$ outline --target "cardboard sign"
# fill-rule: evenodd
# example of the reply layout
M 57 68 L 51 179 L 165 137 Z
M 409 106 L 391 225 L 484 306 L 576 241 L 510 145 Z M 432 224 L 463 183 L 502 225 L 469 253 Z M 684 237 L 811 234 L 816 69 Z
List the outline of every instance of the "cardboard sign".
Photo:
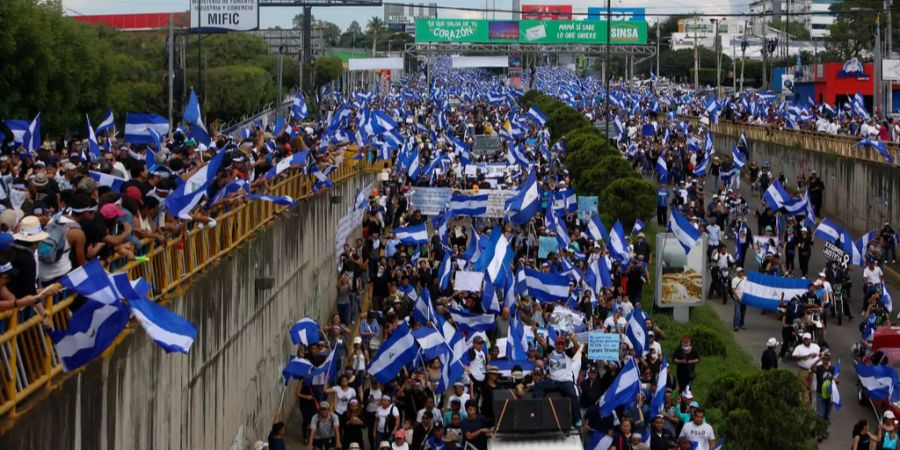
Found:
M 827 260 L 832 261 L 836 261 L 840 263 L 845 267 L 849 264 L 850 260 L 850 255 L 846 253 L 843 249 L 830 242 L 826 242 L 823 250 L 823 254 Z
M 577 196 L 577 211 L 581 217 L 589 216 L 594 213 L 598 211 L 598 204 L 599 204 L 597 196 Z
M 621 337 L 618 333 L 611 333 L 591 332 L 588 336 L 588 359 L 592 360 L 619 361 Z
M 454 284 L 454 290 L 458 291 L 473 292 L 477 292 L 481 291 L 484 272 L 461 271 L 457 271 L 455 275 Z
M 547 257 L 549 253 L 558 251 L 558 242 L 556 237 L 550 236 L 540 236 L 538 254 L 538 259 L 543 259 Z

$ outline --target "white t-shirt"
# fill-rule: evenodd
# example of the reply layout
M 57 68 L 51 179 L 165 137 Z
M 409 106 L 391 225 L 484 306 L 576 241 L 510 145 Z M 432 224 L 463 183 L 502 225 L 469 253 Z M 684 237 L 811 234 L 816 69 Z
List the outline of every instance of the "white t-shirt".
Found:
M 709 450 L 709 440 L 715 440 L 715 437 L 713 429 L 709 424 L 705 422 L 700 425 L 697 425 L 692 421 L 684 425 L 679 437 L 684 437 L 697 444 L 696 450 Z
M 431 412 L 433 416 L 434 423 L 439 423 L 443 424 L 443 416 L 439 408 L 431 408 Z M 422 407 L 417 413 L 417 423 L 422 423 L 423 416 L 426 409 Z
M 810 355 L 814 356 L 818 356 L 820 352 L 820 349 L 818 345 L 814 343 L 810 343 L 809 347 L 801 344 L 796 347 L 792 353 L 792 357 L 805 357 Z M 812 366 L 812 364 L 817 360 L 814 358 L 800 359 L 797 363 L 799 367 L 805 370 L 809 370 Z
M 559 382 L 573 382 L 574 380 L 573 364 L 571 360 L 565 352 L 560 353 L 554 350 L 548 355 L 549 363 L 550 379 Z
M 340 386 L 334 388 L 335 402 L 335 412 L 338 414 L 342 414 L 346 411 L 349 404 L 350 400 L 356 398 L 356 391 L 352 388 L 348 387 L 346 391 L 342 390 Z
M 621 316 L 617 319 L 614 318 L 614 316 L 609 316 L 604 320 L 603 324 L 603 328 L 606 329 L 614 330 L 618 327 L 623 329 L 627 324 L 627 320 Z
M 743 292 L 748 283 L 745 277 L 737 277 L 737 276 L 732 279 L 731 283 L 731 287 L 734 293 L 736 299 L 741 300 Z
M 882 281 L 883 273 L 880 267 L 876 265 L 873 269 L 869 269 L 868 266 L 865 267 L 863 273 L 864 279 L 866 283 L 880 284 Z
M 662 354 L 661 345 L 659 342 L 654 340 L 654 342 L 650 344 L 650 349 L 654 350 L 655 354 L 661 358 Z
M 399 422 L 399 410 L 392 404 L 387 407 L 389 408 L 383 408 L 380 404 L 376 409 L 377 427 L 377 431 L 382 432 L 388 432 L 392 430 L 385 430 L 386 420 L 389 415 L 393 415 Z
M 391 444 L 391 446 L 392 450 L 409 450 L 409 444 L 405 442 L 401 445 L 398 445 L 396 442 Z
M 458 396 L 455 394 L 453 394 L 448 397 L 446 407 L 449 408 L 453 400 L 460 400 L 461 411 L 465 409 L 466 402 L 470 401 L 470 395 L 464 392 L 463 394 Z

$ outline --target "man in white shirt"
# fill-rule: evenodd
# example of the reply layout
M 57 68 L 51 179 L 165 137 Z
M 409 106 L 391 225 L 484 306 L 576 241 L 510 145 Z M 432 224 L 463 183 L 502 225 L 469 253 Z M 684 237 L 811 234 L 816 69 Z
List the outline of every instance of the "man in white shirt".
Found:
M 818 345 L 811 342 L 812 335 L 806 331 L 802 336 L 802 344 L 796 347 L 792 354 L 792 359 L 797 362 L 798 366 L 797 378 L 798 376 L 804 389 L 804 402 L 808 404 L 810 391 L 810 369 L 820 356 L 820 349 Z
M 737 331 L 744 328 L 744 322 L 746 310 L 746 306 L 742 301 L 742 295 L 747 284 L 745 275 L 742 267 L 736 267 L 736 274 L 731 281 L 731 291 L 734 301 L 733 327 L 734 331 Z
M 817 285 L 817 289 L 820 285 L 823 290 L 822 299 L 822 306 L 824 307 L 832 304 L 833 298 L 833 292 L 832 285 L 826 280 L 826 276 L 825 272 L 818 272 L 818 279 L 813 283 Z
M 701 407 L 695 410 L 691 421 L 684 425 L 679 437 L 686 438 L 692 442 L 694 450 L 709 450 L 715 447 L 715 437 L 713 429 L 709 424 L 704 421 L 705 412 Z
M 868 304 L 868 300 L 872 293 L 876 291 L 876 286 L 883 283 L 883 272 L 881 268 L 876 265 L 874 259 L 869 259 L 863 271 L 865 297 L 863 300 L 863 307 L 865 308 Z

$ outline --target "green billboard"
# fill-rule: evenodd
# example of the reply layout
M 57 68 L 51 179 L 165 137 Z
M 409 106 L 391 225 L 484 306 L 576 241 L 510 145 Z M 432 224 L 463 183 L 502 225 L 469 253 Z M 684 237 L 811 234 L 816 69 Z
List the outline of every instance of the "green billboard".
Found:
M 455 43 L 511 43 L 534 44 L 606 44 L 607 21 L 578 21 L 532 20 L 514 21 L 502 20 L 460 19 L 446 19 L 426 18 L 416 20 L 416 41 L 432 43 L 436 42 Z M 612 44 L 647 44 L 647 22 L 614 21 L 610 33 Z

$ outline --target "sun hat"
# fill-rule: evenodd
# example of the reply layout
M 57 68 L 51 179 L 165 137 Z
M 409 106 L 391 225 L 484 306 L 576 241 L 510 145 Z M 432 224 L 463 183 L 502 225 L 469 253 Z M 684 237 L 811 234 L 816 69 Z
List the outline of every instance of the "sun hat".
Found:
M 19 227 L 19 232 L 13 235 L 15 240 L 25 242 L 40 242 L 47 238 L 49 234 L 43 231 L 39 219 L 35 216 L 26 216 L 21 220 Z

